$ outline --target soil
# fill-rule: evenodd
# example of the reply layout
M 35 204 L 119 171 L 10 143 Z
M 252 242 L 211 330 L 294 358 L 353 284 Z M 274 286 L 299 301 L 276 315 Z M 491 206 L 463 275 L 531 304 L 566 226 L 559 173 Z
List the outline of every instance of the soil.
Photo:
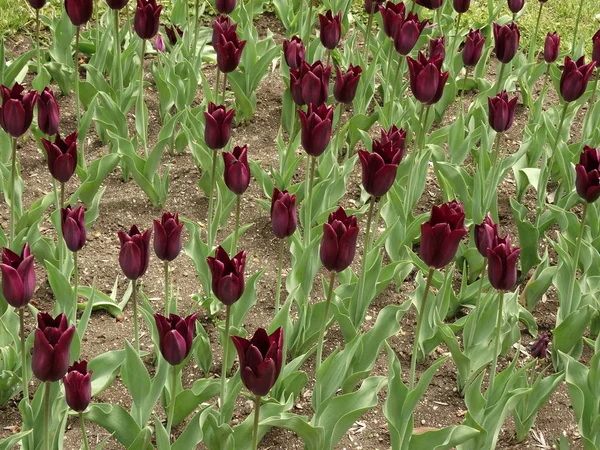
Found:
M 100 216 L 88 233 L 89 241 L 80 254 L 80 284 L 95 285 L 108 295 L 118 277 L 118 293 L 121 297 L 127 286 L 118 266 L 119 243 L 116 231 L 127 230 L 135 222 L 142 230 L 152 226 L 152 219 L 159 217 L 163 209 L 154 208 L 135 182 L 124 183 L 118 167 L 104 182 L 106 190 L 100 204 Z M 275 293 L 278 243 L 271 233 L 269 213 L 256 205 L 254 199 L 265 198 L 257 183 L 253 181 L 242 200 L 241 224 L 254 224 L 240 239 L 239 248 L 248 250 L 247 275 L 264 268 L 265 272 L 258 285 L 258 303 L 250 311 L 244 325 L 249 332 L 268 325 L 274 316 L 273 300 Z M 277 71 L 272 71 L 257 90 L 257 109 L 252 122 L 234 128 L 232 141 L 237 144 L 248 144 L 250 157 L 266 168 L 277 163 L 277 150 L 275 140 L 280 122 L 283 83 Z M 534 428 L 540 440 L 530 434 L 524 442 L 515 443 L 513 423 L 509 417 L 502 429 L 497 449 L 527 449 L 542 448 L 540 439 L 551 445 L 563 433 L 573 442 L 573 448 L 581 448 L 566 385 L 564 381 L 539 413 Z M 463 422 L 466 407 L 456 388 L 456 370 L 450 359 L 440 368 L 415 413 L 415 425 L 425 427 L 440 427 Z M 163 210 L 176 211 L 190 220 L 206 224 L 208 200 L 197 186 L 200 174 L 188 149 L 171 157 L 166 151 L 161 164 L 171 164 L 170 196 Z M 199 309 L 200 321 L 210 336 L 214 360 L 211 376 L 220 376 L 220 350 L 216 325 L 191 297 L 200 290 L 191 259 L 182 254 L 172 265 L 171 278 L 175 284 L 180 313 Z M 104 352 L 124 347 L 124 340 L 132 336 L 131 310 L 128 305 L 123 320 L 117 320 L 105 312 L 93 312 L 81 357 L 90 359 Z M 343 449 L 382 450 L 390 447 L 389 435 L 382 409 L 386 390 L 379 394 L 379 406 L 360 417 L 336 448 Z M 20 140 L 18 151 L 22 176 L 26 181 L 24 196 L 25 207 L 53 189 L 43 154 L 32 139 Z M 383 306 L 405 302 L 414 287 L 414 275 L 401 286 L 390 286 L 370 306 L 364 328 L 370 329 Z M 388 341 L 399 357 L 406 376 L 408 371 L 416 318 L 412 309 L 405 316 L 400 333 Z M 153 256 L 147 273 L 143 278 L 143 290 L 158 310 L 162 309 L 163 287 L 162 263 Z M 515 195 L 515 185 L 511 173 L 499 190 L 501 231 L 518 238 L 508 199 Z M 260 443 L 260 449 L 301 449 L 305 446 L 293 433 L 274 427 Z M 556 294 L 551 289 L 534 312 L 541 331 L 549 331 L 554 327 L 557 308 Z M 37 263 L 36 268 L 38 284 L 33 305 L 43 310 L 51 310 L 53 298 L 44 269 Z M 505 138 L 506 151 L 513 153 L 518 147 L 529 116 L 527 108 L 519 107 L 513 128 Z M 6 408 L 0 409 L 0 439 L 20 429 L 16 398 Z M 118 377 L 111 387 L 93 400 L 130 407 L 131 397 Z M 150 113 L 150 146 L 156 139 L 160 125 L 158 115 L 158 96 L 153 85 L 146 90 L 146 99 Z M 443 200 L 438 185 L 431 171 L 425 193 L 416 209 L 426 211 Z M 59 98 L 63 135 L 75 129 L 75 108 L 72 96 Z M 257 22 L 260 36 L 271 30 L 279 44 L 284 38 L 284 30 L 274 15 L 264 14 Z M 86 141 L 86 157 L 89 162 L 107 153 L 92 129 Z M 341 205 L 353 207 L 359 196 L 360 171 L 357 165 L 349 184 L 349 190 Z M 70 418 L 65 440 L 65 449 L 79 449 L 81 440 L 78 423 Z M 327 334 L 325 356 L 343 342 L 339 329 L 335 325 Z M 94 424 L 86 424 L 92 446 L 107 437 L 109 433 Z M 241 397 L 233 419 L 238 424 L 251 412 L 251 404 Z M 190 364 L 184 374 L 184 384 L 188 386 L 203 375 L 197 366 Z M 311 416 L 310 399 L 300 395 L 293 412 Z M 387 357 L 382 353 L 373 370 L 374 375 L 387 375 Z M 441 345 L 418 369 L 419 374 L 448 349 Z M 152 351 L 152 342 L 143 323 L 141 341 L 143 350 Z M 324 300 L 319 277 L 311 298 L 313 302 Z M 455 105 L 447 111 L 442 126 L 454 120 L 457 109 Z M 3 229 L 7 229 L 9 213 L 2 204 L 0 218 Z M 311 380 L 314 376 L 314 360 L 312 357 L 303 367 Z M 523 200 L 527 206 L 535 205 L 535 194 L 529 191 Z M 68 195 L 76 189 L 78 182 L 73 180 L 67 184 Z M 34 318 L 28 315 L 26 323 L 30 332 L 35 327 Z M 123 448 L 112 438 L 105 449 Z M 44 224 L 46 235 L 53 236 L 53 229 L 49 221 Z M 211 81 L 215 70 L 208 65 L 205 71 Z M 527 345 L 532 338 L 524 331 L 522 344 Z M 468 105 L 474 94 L 468 92 L 464 102 Z M 158 405 L 154 412 L 164 418 L 162 408 Z M 528 357 L 521 355 L 519 364 L 527 363 Z M 365 217 L 360 217 L 361 230 L 365 229 Z M 133 110 L 128 120 L 134 130 Z M 283 267 L 290 267 L 287 256 Z M 557 102 L 550 94 L 548 102 Z M 360 267 L 356 257 L 355 269 Z M 581 124 L 581 115 L 576 120 Z

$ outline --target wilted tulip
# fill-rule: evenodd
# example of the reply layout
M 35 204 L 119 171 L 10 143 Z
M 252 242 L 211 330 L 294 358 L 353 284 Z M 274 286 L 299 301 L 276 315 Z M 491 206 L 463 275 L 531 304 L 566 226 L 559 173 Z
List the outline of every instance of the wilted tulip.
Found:
M 37 317 L 38 323 L 38 327 L 35 331 L 32 358 L 32 367 L 33 373 L 41 382 L 53 382 L 58 381 L 65 376 L 69 367 L 70 355 L 70 347 L 75 331 L 75 326 L 71 325 L 69 328 L 66 316 L 62 313 L 53 319 L 48 313 L 40 312 Z
M 204 112 L 205 122 L 204 137 L 206 145 L 213 150 L 218 150 L 224 148 L 227 144 L 230 138 L 232 121 L 236 111 L 232 108 L 228 112 L 223 104 L 218 106 L 211 102 L 208 104 L 208 111 Z
M 494 50 L 497 58 L 501 63 L 507 64 L 513 59 L 517 52 L 519 46 L 520 34 L 517 24 L 513 22 L 501 26 L 494 21 L 493 29 L 495 44 Z
M 263 396 L 267 395 L 277 380 L 281 369 L 283 358 L 283 332 L 280 326 L 274 333 L 269 336 L 263 328 L 258 328 L 251 340 L 236 336 L 231 337 L 237 351 L 239 359 L 241 379 L 248 390 L 256 396 Z
M 359 229 L 357 225 L 356 216 L 347 216 L 343 208 L 340 207 L 329 215 L 328 222 L 323 225 L 323 235 L 320 248 L 320 258 L 323 265 L 326 269 L 332 272 L 341 272 L 347 268 L 352 262 L 354 258 L 356 250 L 356 245 Z
M 346 73 L 343 74 L 339 66 L 336 66 L 336 79 L 334 85 L 334 97 L 339 103 L 350 104 L 353 102 L 361 75 L 362 71 L 361 67 L 350 64 Z
M 220 16 L 216 18 L 212 25 L 213 31 L 211 45 L 216 49 L 217 45 L 220 41 L 221 35 L 224 35 L 227 41 L 233 39 L 233 37 L 236 33 L 237 27 L 237 23 L 232 23 L 229 16 Z
M 462 59 L 465 66 L 470 67 L 476 66 L 480 59 L 485 42 L 486 37 L 482 35 L 481 30 L 475 30 L 471 29 L 467 35 L 462 53 Z
M 243 147 L 237 146 L 230 152 L 223 152 L 222 154 L 224 161 L 224 179 L 227 186 L 235 195 L 242 195 L 248 187 L 250 180 L 250 169 L 247 157 L 247 153 L 248 145 L 241 146 Z
M 86 226 L 84 218 L 85 209 L 82 205 L 73 210 L 69 204 L 66 207 L 61 209 L 61 226 L 64 239 L 68 249 L 72 252 L 77 252 L 82 249 L 86 242 Z
M 388 1 L 385 6 L 386 7 L 380 6 L 379 8 L 382 16 L 383 26 L 384 31 L 387 36 L 393 39 L 395 34 L 395 30 L 396 26 L 403 24 L 405 17 L 406 8 L 403 2 L 395 3 Z
M 327 147 L 330 141 L 334 110 L 333 107 L 327 107 L 325 103 L 317 107 L 314 103 L 310 103 L 307 112 L 298 109 L 298 113 L 301 123 L 301 142 L 304 149 L 309 156 L 317 157 L 321 155 Z
M 241 251 L 231 259 L 223 248 L 220 246 L 216 250 L 215 257 L 207 257 L 207 263 L 210 269 L 212 276 L 212 289 L 214 294 L 221 302 L 227 306 L 232 305 L 240 299 L 244 291 L 245 285 L 244 274 L 247 252 Z
M 453 5 L 454 9 L 458 14 L 462 14 L 467 12 L 469 10 L 470 6 L 471 0 L 453 0 Z
M 119 261 L 121 268 L 126 277 L 131 280 L 136 280 L 145 274 L 148 267 L 150 254 L 150 241 L 152 232 L 151 228 L 142 233 L 140 232 L 136 225 L 133 225 L 128 233 L 120 231 L 118 232 L 121 248 L 120 247 Z
M 494 223 L 489 213 L 484 219 L 482 223 L 478 225 L 475 225 L 474 232 L 475 244 L 477 249 L 481 255 L 485 258 L 487 258 L 487 249 L 493 246 L 494 239 L 498 236 L 497 228 L 497 224 Z
M 581 198 L 590 203 L 595 202 L 600 196 L 600 152 L 596 149 L 586 145 L 583 151 L 580 155 L 579 164 L 576 165 L 576 189 Z
M 195 323 L 198 316 L 197 311 L 184 319 L 175 314 L 170 314 L 168 318 L 155 312 L 154 317 L 156 322 L 159 339 L 159 345 L 161 353 L 167 362 L 172 366 L 176 366 L 182 363 L 189 354 L 192 348 L 192 344 L 195 334 Z
M 72 24 L 76 27 L 86 24 L 91 18 L 93 13 L 93 0 L 65 0 L 64 2 L 65 10 Z
M 551 339 L 549 333 L 540 333 L 536 341 L 532 343 L 530 351 L 532 357 L 539 359 L 545 359 L 548 354 L 548 346 Z
M 525 0 L 508 0 L 508 6 L 511 11 L 513 14 L 517 14 L 523 9 L 525 2 Z
M 119 10 L 123 8 L 127 5 L 129 0 L 106 0 L 107 3 L 109 7 L 110 8 L 114 10 Z
M 271 220 L 273 233 L 280 239 L 284 239 L 290 236 L 295 232 L 297 225 L 296 195 L 290 195 L 287 190 L 279 191 L 276 186 L 274 189 L 271 201 Z
M 283 45 L 283 51 L 286 63 L 290 69 L 298 69 L 302 63 L 305 60 L 306 52 L 304 44 L 300 38 L 295 34 L 290 40 L 284 40 Z
M 165 31 L 170 44 L 173 46 L 176 45 L 177 41 L 181 39 L 183 36 L 183 30 L 177 26 L 174 25 L 173 27 L 165 26 Z
M 178 256 L 182 248 L 182 233 L 184 224 L 179 221 L 177 213 L 173 214 L 169 212 L 163 213 L 160 221 L 153 219 L 154 229 L 154 238 L 153 245 L 155 254 L 160 260 L 172 262 Z
M 443 0 L 415 0 L 415 3 L 428 9 L 433 10 L 437 9 L 441 7 L 443 3 Z
M 593 46 L 592 53 L 592 60 L 596 63 L 596 67 L 600 65 L 600 30 L 598 30 L 593 37 L 592 42 Z
M 596 63 L 593 61 L 586 65 L 585 62 L 585 55 L 575 62 L 568 56 L 566 56 L 563 70 L 560 82 L 560 91 L 563 98 L 566 102 L 572 102 L 577 100 L 585 93 L 590 78 L 593 72 Z
M 517 280 L 517 263 L 520 252 L 520 248 L 511 249 L 510 242 L 510 237 L 508 235 L 503 239 L 496 237 L 496 242 L 489 248 L 487 253 L 488 261 L 488 275 L 490 283 L 495 289 L 507 291 L 513 289 Z
M 429 43 L 429 59 L 433 58 L 439 55 L 443 61 L 446 55 L 445 42 L 445 37 L 443 36 L 433 39 L 431 39 Z
M 367 14 L 373 14 L 377 12 L 384 0 L 365 0 L 364 3 L 364 9 Z
M 50 88 L 46 87 L 42 92 L 37 101 L 38 115 L 38 126 L 43 133 L 50 136 L 57 134 L 60 118 L 59 108 L 53 93 L 53 92 Z
M 236 0 L 215 0 L 215 7 L 219 13 L 223 15 L 227 15 L 231 13 L 235 8 L 236 4 Z
M 312 103 L 319 105 L 326 103 L 329 95 L 329 83 L 331 66 L 326 66 L 319 60 L 311 65 L 304 61 L 301 64 L 299 69 L 294 70 L 290 70 L 290 88 L 294 102 L 300 106 Z
M 66 404 L 73 410 L 80 413 L 86 410 L 91 400 L 92 389 L 91 384 L 91 377 L 93 372 L 87 370 L 87 361 L 83 360 L 79 362 L 75 361 L 68 369 L 67 375 L 63 379 L 65 390 Z
M 244 47 L 245 47 L 246 41 L 239 41 L 237 34 L 231 33 L 225 33 L 220 35 L 220 40 L 217 44 L 215 49 L 217 54 L 217 64 L 220 71 L 224 73 L 229 73 L 233 71 L 238 67 Z
M 3 295 L 7 303 L 15 308 L 22 308 L 26 306 L 33 296 L 35 289 L 35 280 L 34 257 L 30 252 L 29 244 L 26 243 L 20 255 L 16 254 L 7 248 L 3 248 L 2 253 L 2 264 L 0 264 L 0 268 L 2 275 L 2 289 Z
M 489 125 L 498 133 L 502 133 L 510 129 L 513 123 L 517 101 L 517 96 L 509 100 L 506 90 L 502 90 L 497 96 L 488 98 L 489 114 Z
M 73 132 L 63 140 L 57 132 L 54 143 L 44 138 L 40 139 L 46 151 L 47 155 L 48 168 L 52 176 L 58 181 L 62 183 L 68 182 L 74 173 L 77 163 L 77 132 Z
M 545 40 L 544 51 L 544 58 L 545 62 L 549 64 L 554 62 L 558 58 L 560 47 L 560 36 L 555 32 L 553 33 L 548 33 Z
M 411 89 L 415 98 L 425 105 L 430 105 L 438 102 L 442 96 L 445 85 L 450 72 L 441 72 L 443 61 L 439 55 L 435 57 L 427 59 L 423 53 L 419 52 L 417 61 L 407 56 L 410 79 L 410 83 Z
M 158 34 L 156 37 L 155 43 L 155 47 L 157 51 L 161 52 L 165 52 L 166 50 L 166 46 L 163 38 L 161 34 Z
M 430 220 L 421 225 L 421 233 L 420 254 L 422 259 L 428 266 L 440 269 L 446 266 L 454 258 L 461 240 L 468 232 L 464 225 L 464 220 L 465 216 L 464 212 L 463 205 L 455 200 L 448 203 L 443 203 L 441 207 L 433 206 L 431 214 Z
M 34 9 L 40 9 L 46 4 L 46 0 L 27 0 L 30 6 Z
M 12 137 L 17 138 L 23 135 L 29 128 L 33 119 L 33 110 L 39 94 L 35 91 L 30 91 L 23 96 L 24 87 L 20 83 L 15 83 L 12 89 L 8 89 L 5 85 L 0 85 L 0 89 L 2 97 L 2 106 L 0 106 L 0 126 Z
M 417 14 L 409 12 L 406 18 L 401 22 L 398 22 L 393 29 L 393 34 L 394 46 L 396 50 L 400 55 L 405 56 L 411 52 L 416 44 L 422 32 L 429 20 L 427 19 L 420 22 Z
M 332 10 L 328 10 L 325 15 L 319 14 L 320 32 L 320 39 L 323 46 L 328 49 L 331 50 L 335 49 L 339 42 L 341 37 L 341 30 L 342 14 L 340 10 L 337 15 L 333 16 Z
M 366 192 L 375 197 L 380 197 L 386 194 L 393 184 L 395 180 L 398 166 L 404 155 L 404 142 L 406 135 L 406 131 L 400 130 L 399 132 L 402 136 L 402 146 L 397 146 L 391 141 L 384 139 L 385 131 L 382 129 L 382 141 L 373 141 L 372 153 L 360 149 L 358 152 L 362 168 L 362 182 Z
M 157 34 L 160 22 L 159 22 L 162 9 L 162 5 L 157 5 L 156 0 L 137 0 L 137 6 L 134 19 L 134 28 L 136 32 L 141 39 L 151 39 Z

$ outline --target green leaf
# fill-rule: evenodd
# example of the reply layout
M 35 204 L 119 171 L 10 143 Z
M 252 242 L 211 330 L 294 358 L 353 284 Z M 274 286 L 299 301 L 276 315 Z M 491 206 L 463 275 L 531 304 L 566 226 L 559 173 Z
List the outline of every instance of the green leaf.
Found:
M 114 436 L 118 441 L 126 447 L 129 447 L 137 438 L 141 430 L 139 426 L 133 418 L 120 405 L 97 404 L 93 403 L 84 413 L 85 420 L 93 422 L 101 426 Z
M 453 425 L 437 430 L 429 430 L 419 434 L 413 434 L 410 441 L 409 450 L 420 450 L 424 449 L 439 450 L 448 450 L 474 438 L 479 435 L 480 431 L 470 427 L 462 425 Z

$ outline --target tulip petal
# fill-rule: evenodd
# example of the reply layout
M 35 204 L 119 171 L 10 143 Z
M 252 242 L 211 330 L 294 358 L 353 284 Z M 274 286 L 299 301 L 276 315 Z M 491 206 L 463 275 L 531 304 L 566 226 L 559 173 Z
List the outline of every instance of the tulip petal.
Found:
M 12 267 L 5 264 L 1 264 L 0 269 L 2 273 L 2 290 L 4 298 L 9 304 L 15 308 L 20 308 L 26 305 L 28 303 L 24 299 L 24 289 L 23 282 L 18 272 Z

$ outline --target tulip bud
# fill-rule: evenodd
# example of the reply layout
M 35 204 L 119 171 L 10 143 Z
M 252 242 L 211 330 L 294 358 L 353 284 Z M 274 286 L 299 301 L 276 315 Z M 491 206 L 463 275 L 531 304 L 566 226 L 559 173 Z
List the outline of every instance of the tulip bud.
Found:
M 169 27 L 170 26 L 165 26 L 165 31 L 170 44 L 173 46 L 176 45 L 177 41 L 181 39 L 183 36 L 183 30 L 177 26 Z
M 320 32 L 320 39 L 323 46 L 328 49 L 331 50 L 335 49 L 339 42 L 341 37 L 341 27 L 342 15 L 341 10 L 335 17 L 330 9 L 325 15 L 319 14 Z
M 362 71 L 361 67 L 350 64 L 348 71 L 343 75 L 338 65 L 336 68 L 336 74 L 337 74 L 334 86 L 334 97 L 339 103 L 350 104 L 353 102 L 361 75 Z
M 433 39 L 431 39 L 429 43 L 429 59 L 439 56 L 441 57 L 442 61 L 444 60 L 446 55 L 445 42 L 445 37 L 444 36 Z
M 232 23 L 230 17 L 226 16 L 220 16 L 216 18 L 212 25 L 213 30 L 212 39 L 212 46 L 216 49 L 217 45 L 220 41 L 221 35 L 225 36 L 226 41 L 232 40 L 234 35 L 236 34 L 237 27 L 237 23 Z
M 41 382 L 53 382 L 58 381 L 65 376 L 69 367 L 71 342 L 75 332 L 75 326 L 71 325 L 69 328 L 66 316 L 62 313 L 53 319 L 49 314 L 40 312 L 37 317 L 38 323 L 38 327 L 35 331 L 32 358 L 32 367 L 33 373 Z
M 72 366 L 68 368 L 67 374 L 63 380 L 65 390 L 66 404 L 73 410 L 80 413 L 86 410 L 91 400 L 92 389 L 91 382 L 92 371 L 87 371 L 87 361 L 83 360 L 79 362 L 75 361 Z
M 219 13 L 220 14 L 228 15 L 229 14 L 235 9 L 236 4 L 236 0 L 215 0 L 215 7 Z
M 312 103 L 319 105 L 326 103 L 329 95 L 329 83 L 331 66 L 324 66 L 320 60 L 310 65 L 304 61 L 301 64 L 299 69 L 295 70 L 290 70 L 290 88 L 294 102 L 300 106 Z
M 128 3 L 129 0 L 106 0 L 107 3 L 109 7 L 113 10 L 120 10 L 125 7 Z
M 227 186 L 235 195 L 242 195 L 248 187 L 250 180 L 250 170 L 247 157 L 247 145 L 242 146 L 244 147 L 236 146 L 232 152 L 222 152 L 225 167 L 224 172 L 224 179 Z
M 208 112 L 204 112 L 205 122 L 204 137 L 206 145 L 213 150 L 218 150 L 224 148 L 227 144 L 229 140 L 231 132 L 231 125 L 236 111 L 232 108 L 228 112 L 223 104 L 218 106 L 211 102 L 208 104 Z
M 34 257 L 30 252 L 29 244 L 25 244 L 20 256 L 7 248 L 3 248 L 2 253 L 2 264 L 0 264 L 0 268 L 2 275 L 2 289 L 3 295 L 7 303 L 15 308 L 22 308 L 26 306 L 32 298 L 35 290 L 35 280 Z
M 215 257 L 207 257 L 207 263 L 210 269 L 212 276 L 212 289 L 215 296 L 225 305 L 230 306 L 239 300 L 243 294 L 245 286 L 244 274 L 247 252 L 241 251 L 231 259 L 223 248 L 220 246 L 216 249 Z
M 575 62 L 568 55 L 565 59 L 565 63 L 560 81 L 560 91 L 564 101 L 571 102 L 578 100 L 585 92 L 590 78 L 595 67 L 596 63 L 593 61 L 586 65 L 585 62 L 585 55 Z
M 154 314 L 159 338 L 159 344 L 161 353 L 167 362 L 172 366 L 176 366 L 182 363 L 190 353 L 195 333 L 195 323 L 199 313 L 196 312 L 186 318 L 182 318 L 175 314 L 170 314 L 169 318 L 157 313 Z
M 62 183 L 68 182 L 74 173 L 77 163 L 77 132 L 73 132 L 63 140 L 57 132 L 54 143 L 44 138 L 40 139 L 46 151 L 47 155 L 48 168 L 51 175 L 58 181 Z
M 302 63 L 305 60 L 306 52 L 304 44 L 300 38 L 295 35 L 289 40 L 284 40 L 283 45 L 283 51 L 286 63 L 290 69 L 298 69 Z
M 162 9 L 162 5 L 157 5 L 156 0 L 137 0 L 137 6 L 134 19 L 134 28 L 136 32 L 141 39 L 151 39 L 157 34 L 160 22 L 159 21 Z
M 443 3 L 443 0 L 415 0 L 415 3 L 428 9 L 433 10 L 437 9 L 441 7 Z
M 497 58 L 501 63 L 507 64 L 513 59 L 517 52 L 519 46 L 520 34 L 517 24 L 513 22 L 502 26 L 494 22 L 493 29 L 495 44 L 494 50 Z
M 72 24 L 76 27 L 78 27 L 87 23 L 91 19 L 93 11 L 93 0 L 65 0 L 64 2 L 65 10 Z
M 24 87 L 18 83 L 15 83 L 11 91 L 3 85 L 0 85 L 0 92 L 2 96 L 2 106 L 0 106 L 0 126 L 12 137 L 17 138 L 23 135 L 29 128 L 33 119 L 33 109 L 37 99 L 38 95 L 36 91 L 30 91 L 23 96 Z
M 61 222 L 62 232 L 67 248 L 72 252 L 77 252 L 82 249 L 86 242 L 86 226 L 84 218 L 85 209 L 82 205 L 73 210 L 69 204 L 66 207 L 61 209 Z
M 506 236 L 504 239 L 496 237 L 493 247 L 488 248 L 487 254 L 488 260 L 488 275 L 490 283 L 495 289 L 504 291 L 511 290 L 515 287 L 517 279 L 517 263 L 520 252 L 520 248 L 511 249 L 509 236 Z
M 121 247 L 119 257 L 119 263 L 122 270 L 126 277 L 131 280 L 136 280 L 145 274 L 148 267 L 150 252 L 150 241 L 152 232 L 151 228 L 142 233 L 140 232 L 136 225 L 133 225 L 128 233 L 120 231 L 118 233 Z
M 290 195 L 287 190 L 279 191 L 276 186 L 274 189 L 271 201 L 271 218 L 273 233 L 280 239 L 284 239 L 290 236 L 295 232 L 297 225 L 296 195 Z
M 163 38 L 161 34 L 158 34 L 156 37 L 155 43 L 155 47 L 157 51 L 161 52 L 165 52 L 166 50 L 166 46 Z
M 356 251 L 356 245 L 359 229 L 357 225 L 356 216 L 347 216 L 343 208 L 340 207 L 329 215 L 328 222 L 323 225 L 323 235 L 320 248 L 320 258 L 323 265 L 326 269 L 332 272 L 341 272 L 347 268 L 353 261 Z
M 600 65 L 600 30 L 598 30 L 593 37 L 592 42 L 592 60 L 596 63 L 596 67 Z
M 381 6 L 384 0 L 365 0 L 364 3 L 364 9 L 367 14 L 373 14 L 377 12 Z
M 600 152 L 596 149 L 586 145 L 583 151 L 580 155 L 579 164 L 576 165 L 576 191 L 582 199 L 589 203 L 595 202 L 600 196 Z
M 511 11 L 513 14 L 517 14 L 521 11 L 524 6 L 525 2 L 525 0 L 508 0 L 508 6 Z
M 482 223 L 478 225 L 475 225 L 474 231 L 475 243 L 477 249 L 481 255 L 485 258 L 487 258 L 487 249 L 493 246 L 494 239 L 498 236 L 497 228 L 497 224 L 494 223 L 489 213 L 484 219 Z
M 392 30 L 394 34 L 393 37 L 395 49 L 400 55 L 405 56 L 411 52 L 416 44 L 422 32 L 429 20 L 427 19 L 420 22 L 417 14 L 409 12 L 406 18 L 402 22 L 398 22 Z
M 304 149 L 310 156 L 317 157 L 321 155 L 327 147 L 331 139 L 331 131 L 334 111 L 332 107 L 327 107 L 324 103 L 317 107 L 315 104 L 311 103 L 308 107 L 306 114 L 303 110 L 298 110 L 298 114 L 301 122 L 301 142 Z
M 475 30 L 471 29 L 467 35 L 464 47 L 462 53 L 462 57 L 464 65 L 468 67 L 472 67 L 476 66 L 480 59 L 485 42 L 486 37 L 482 35 L 481 30 Z
M 494 97 L 488 97 L 489 115 L 489 125 L 498 133 L 502 133 L 510 129 L 513 123 L 517 101 L 517 97 L 512 98 L 509 102 L 507 91 L 504 90 Z
M 470 6 L 471 0 L 453 0 L 453 5 L 454 9 L 458 14 L 462 14 L 467 12 L 469 10 Z
M 531 356 L 538 359 L 545 359 L 548 354 L 548 346 L 550 342 L 550 335 L 547 333 L 541 333 L 536 341 L 532 343 L 530 350 Z
M 461 240 L 468 232 L 464 225 L 464 220 L 465 216 L 464 212 L 463 205 L 455 200 L 448 203 L 443 203 L 441 207 L 433 206 L 431 214 L 430 220 L 421 225 L 421 236 L 420 251 L 421 259 L 430 267 L 440 269 L 446 266 L 454 258 Z
M 237 34 L 231 33 L 225 33 L 220 35 L 220 40 L 217 44 L 215 49 L 217 54 L 217 64 L 220 71 L 224 73 L 229 73 L 235 70 L 239 64 L 244 46 L 245 48 L 246 40 L 239 41 Z
M 51 88 L 46 87 L 38 97 L 37 101 L 38 113 L 38 128 L 45 134 L 51 136 L 57 134 L 60 119 L 59 108 Z
M 46 3 L 46 0 L 28 0 L 29 5 L 34 9 L 40 10 Z
M 388 1 L 385 6 L 386 7 L 381 6 L 379 7 L 382 17 L 383 27 L 385 34 L 389 37 L 393 39 L 395 34 L 395 29 L 398 24 L 402 25 L 404 21 L 405 17 L 406 8 L 403 2 L 395 3 Z
M 450 72 L 441 72 L 443 61 L 439 55 L 435 57 L 427 59 L 422 52 L 419 52 L 417 61 L 408 56 L 407 59 L 409 68 L 410 82 L 411 89 L 415 98 L 425 105 L 429 105 L 437 103 L 442 97 L 444 88 Z
M 545 41 L 544 50 L 544 58 L 545 62 L 549 64 L 554 62 L 558 58 L 560 47 L 560 36 L 556 32 L 552 33 L 553 34 L 548 33 Z
M 153 245 L 156 256 L 161 260 L 171 262 L 178 256 L 182 248 L 182 233 L 184 224 L 179 221 L 177 213 L 173 214 L 169 212 L 164 212 L 160 221 L 153 219 L 154 229 L 154 238 Z

